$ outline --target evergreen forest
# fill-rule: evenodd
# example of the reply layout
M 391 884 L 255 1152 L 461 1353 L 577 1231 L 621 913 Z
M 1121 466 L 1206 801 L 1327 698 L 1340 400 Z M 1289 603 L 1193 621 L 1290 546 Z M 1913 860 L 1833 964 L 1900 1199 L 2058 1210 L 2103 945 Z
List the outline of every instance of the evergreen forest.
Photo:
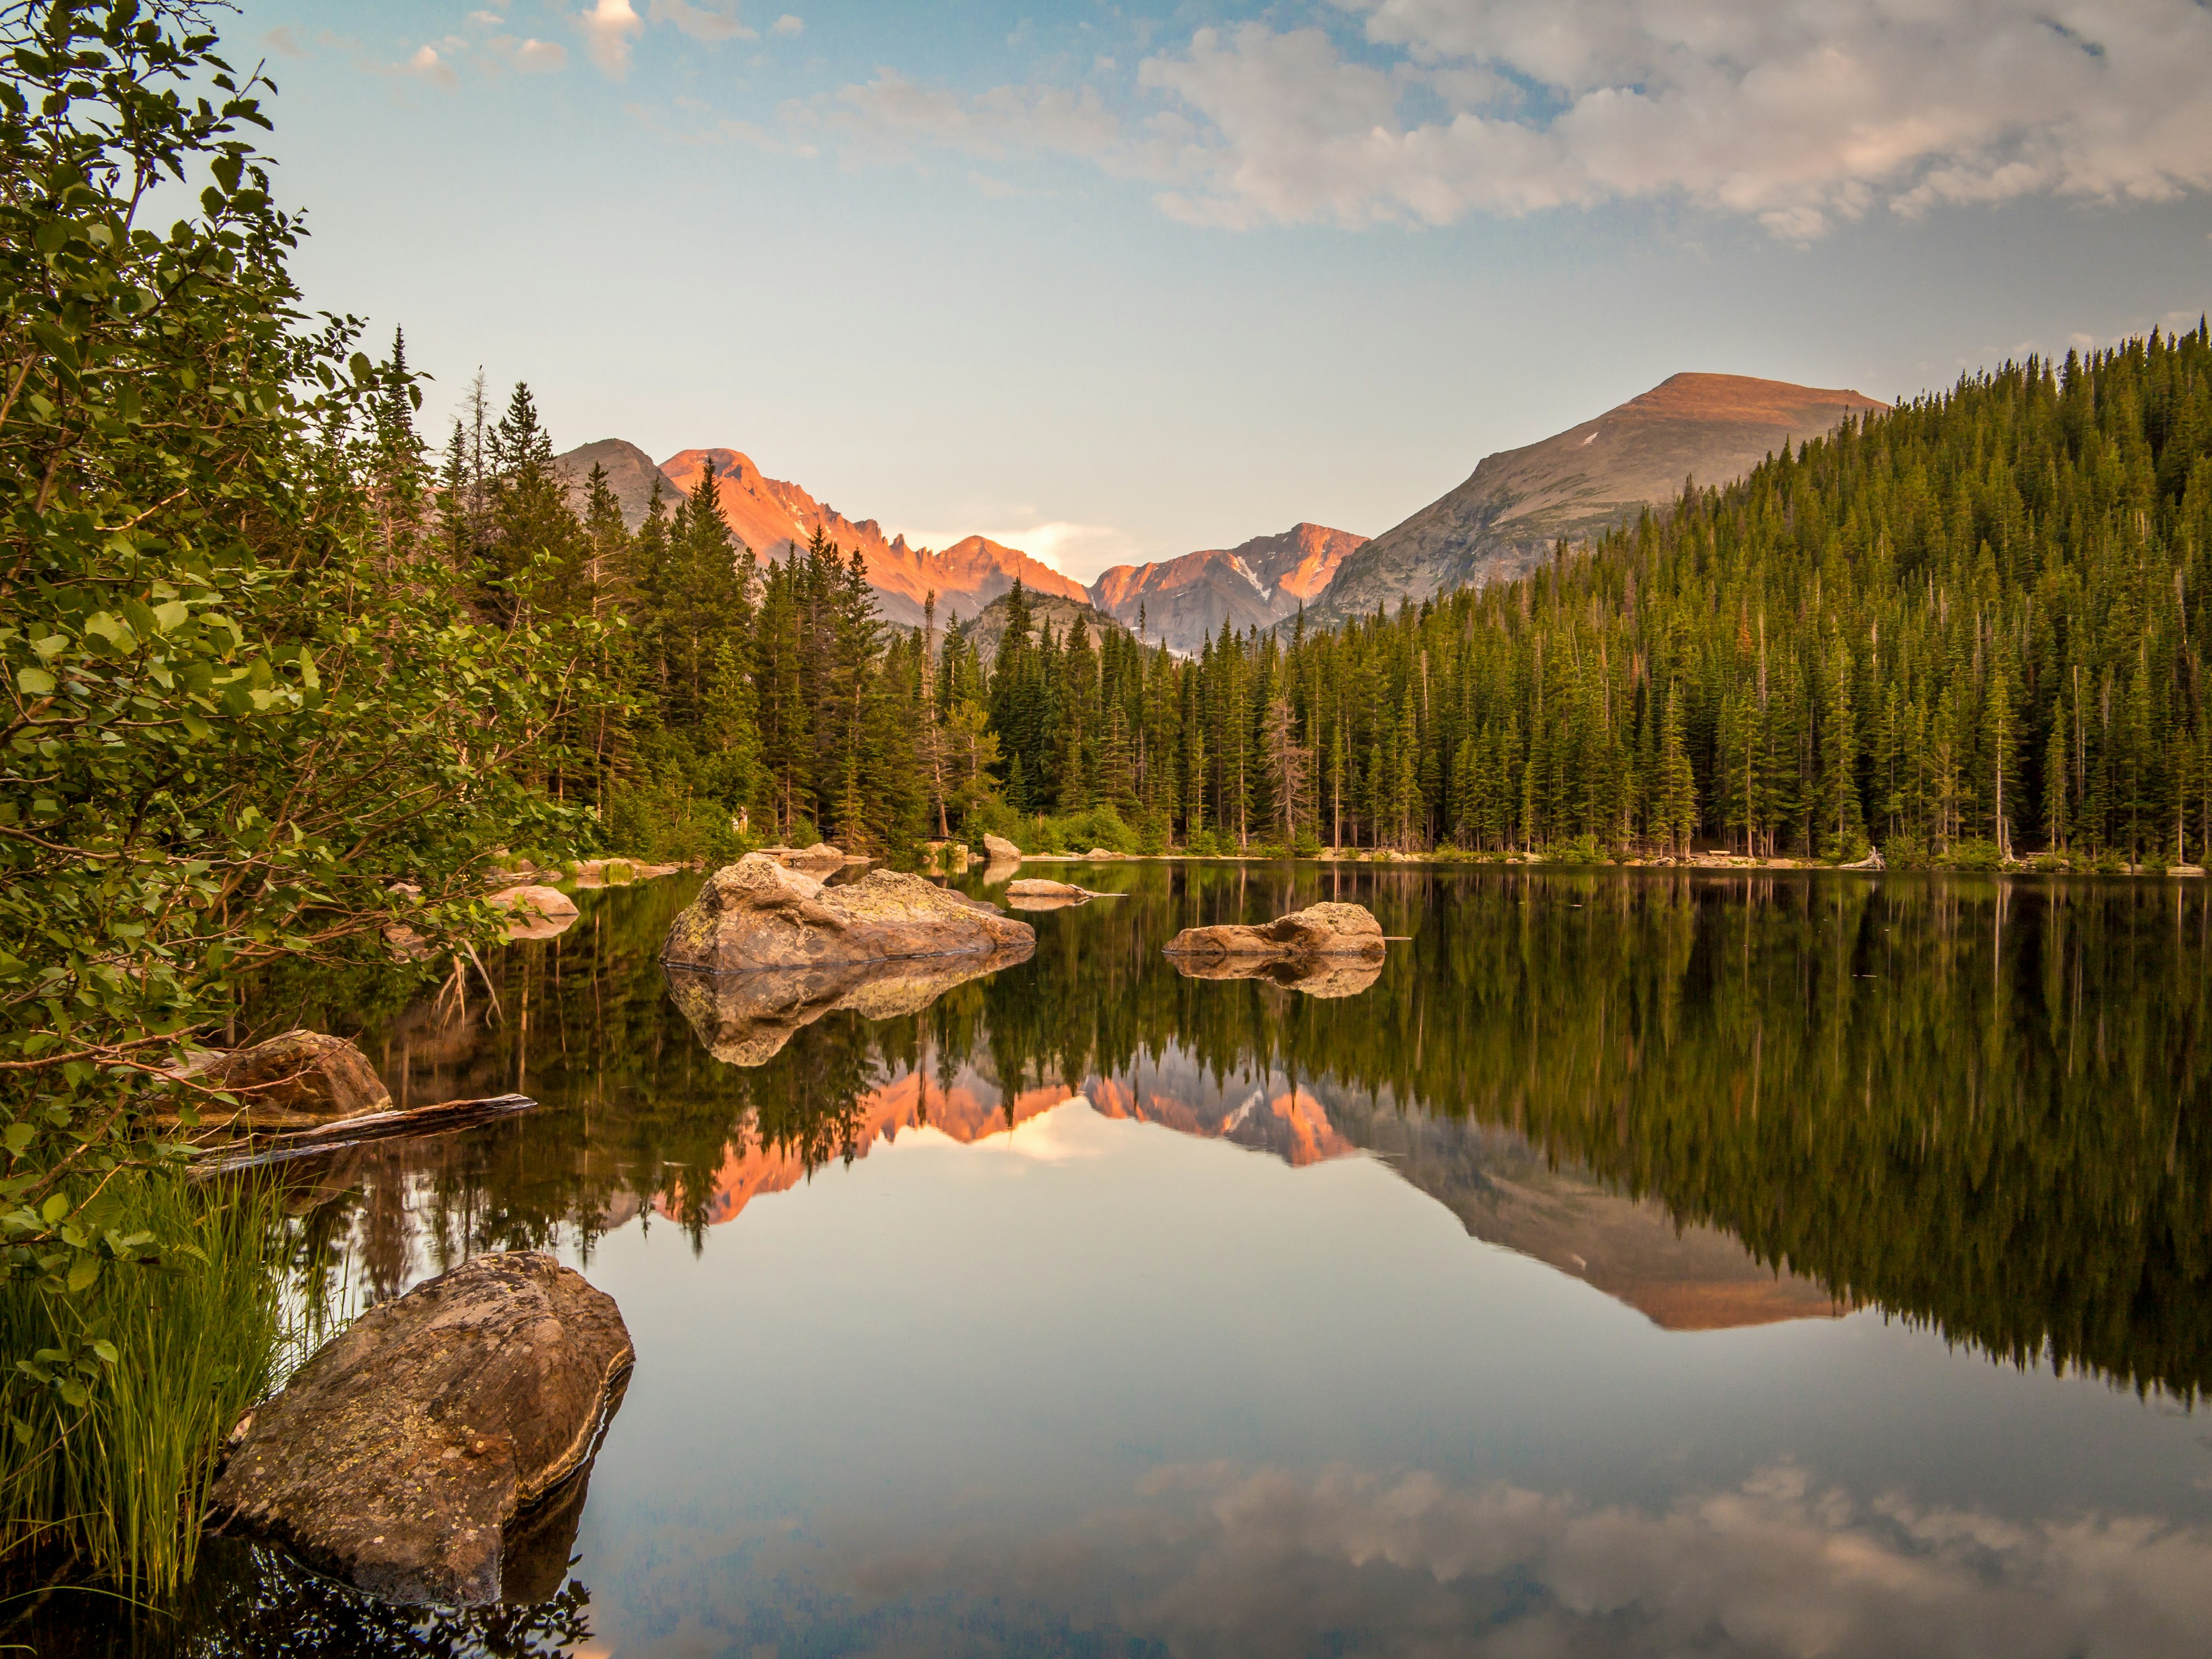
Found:
M 1318 851 L 1322 846 L 1597 859 L 1724 848 L 1751 856 L 1986 866 L 2015 860 L 2155 867 L 2203 860 L 2212 830 L 2212 732 L 2205 702 L 2205 549 L 2212 536 L 2212 348 L 2203 326 L 2057 362 L 2013 363 L 1798 447 L 1723 489 L 1686 482 L 1678 502 L 1525 577 L 1355 621 L 1339 630 L 1224 631 L 1194 659 L 1078 618 L 1057 634 L 1013 591 L 999 647 L 985 660 L 957 625 L 904 633 L 876 619 L 859 557 L 825 543 L 765 562 L 731 538 L 711 472 L 629 532 L 603 475 L 567 498 L 526 386 L 494 422 L 481 397 L 435 466 L 419 455 L 404 403 L 392 399 L 384 441 L 395 546 L 424 538 L 476 585 L 487 617 L 546 611 L 612 623 L 592 667 L 606 698 L 575 710 L 545 780 L 556 799 L 596 805 L 609 844 L 647 854 L 699 856 L 737 831 L 905 859 L 919 841 L 1006 834 L 1030 850 Z

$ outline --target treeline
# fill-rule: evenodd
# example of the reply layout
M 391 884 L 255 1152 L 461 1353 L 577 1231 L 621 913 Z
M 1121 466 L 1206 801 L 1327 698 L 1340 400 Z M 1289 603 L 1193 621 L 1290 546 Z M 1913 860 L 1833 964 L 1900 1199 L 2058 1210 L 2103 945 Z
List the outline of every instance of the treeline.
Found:
M 1877 843 L 1895 859 L 1997 860 L 2037 850 L 2137 864 L 2203 858 L 2212 838 L 2212 730 L 2204 698 L 2205 550 L 2212 537 L 2212 348 L 2203 327 L 2051 365 L 2032 358 L 1800 446 L 1723 489 L 1687 486 L 1677 504 L 1526 578 L 1314 634 L 1224 635 L 1183 663 L 1127 641 L 1007 637 L 990 691 L 1009 805 L 1035 812 L 1109 805 L 1182 841 L 1505 851 L 1680 851 L 1694 842 L 1758 854 L 1855 859 Z
M 425 529 L 477 576 L 495 614 L 535 607 L 623 620 L 591 668 L 610 698 L 580 709 L 549 786 L 558 799 L 599 805 L 609 837 L 630 850 L 700 853 L 714 837 L 828 838 L 896 856 L 925 836 L 1217 850 L 1346 846 L 1597 856 L 1715 846 L 1771 856 L 1985 863 L 2039 853 L 2130 865 L 2203 859 L 2212 833 L 2212 735 L 2204 687 L 2205 549 L 2212 535 L 2212 347 L 2203 325 L 2053 365 L 2032 357 L 1797 447 L 1723 489 L 1687 483 L 1679 502 L 1522 579 L 1322 630 L 1224 633 L 1189 659 L 1123 633 L 1037 619 L 1018 586 L 994 658 L 985 661 L 959 625 L 903 633 L 875 618 L 860 560 L 822 542 L 787 562 L 760 562 L 727 532 L 712 474 L 629 532 L 602 476 L 571 511 L 525 387 L 495 423 L 478 404 L 436 467 L 416 459 Z

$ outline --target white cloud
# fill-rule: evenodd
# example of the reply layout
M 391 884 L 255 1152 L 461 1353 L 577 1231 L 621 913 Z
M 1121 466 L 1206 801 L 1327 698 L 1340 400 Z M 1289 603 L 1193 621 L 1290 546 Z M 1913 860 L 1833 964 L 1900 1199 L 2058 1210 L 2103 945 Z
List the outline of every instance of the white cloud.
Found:
M 287 58 L 301 58 L 308 55 L 308 49 L 296 30 L 289 26 L 279 26 L 270 28 L 262 37 L 264 43 L 272 50 Z
M 578 23 L 586 38 L 587 54 L 596 65 L 614 79 L 625 77 L 631 62 L 630 37 L 643 28 L 643 22 L 630 5 L 630 0 L 596 0 L 592 9 L 578 16 Z
M 505 21 L 500 15 L 486 10 L 477 10 L 469 14 L 469 22 L 482 27 L 498 27 Z
M 512 61 L 519 72 L 526 73 L 557 71 L 566 66 L 567 49 L 557 43 L 543 41 L 533 38 L 524 40 L 514 50 Z
M 1193 222 L 1234 228 L 1273 223 L 1448 224 L 1480 213 L 1510 216 L 1632 201 L 1669 201 L 1755 221 L 1782 239 L 1803 242 L 1878 210 L 1908 216 L 2038 194 L 2098 201 L 2164 200 L 2212 188 L 2212 8 L 2198 0 L 2071 0 L 2049 12 L 2003 0 L 1332 0 L 1366 36 L 1356 51 L 1324 27 L 1205 29 L 1140 63 L 1138 80 L 1159 102 L 1149 121 L 1109 113 L 1086 88 L 1005 88 L 972 98 L 915 83 L 891 70 L 840 94 L 861 149 L 904 153 L 885 138 L 987 155 L 1054 150 L 1091 158 L 1117 174 L 1158 179 L 1163 210 Z
M 803 33 L 805 27 L 804 21 L 794 15 L 786 14 L 780 16 L 773 26 L 773 33 L 780 36 L 794 37 Z
M 885 160 L 906 155 L 915 145 L 947 148 L 991 159 L 1039 149 L 1102 157 L 1121 142 L 1121 125 L 1092 88 L 1003 86 L 969 98 L 886 71 L 870 82 L 844 86 L 821 118 L 867 155 Z
M 702 3 L 690 3 L 689 0 L 651 0 L 647 15 L 653 23 L 670 23 L 688 36 L 702 41 L 715 42 L 733 39 L 750 40 L 757 39 L 757 33 L 740 21 L 733 0 L 702 0 Z
M 459 85 L 459 77 L 453 70 L 443 61 L 434 46 L 425 43 L 400 68 L 403 72 L 416 76 L 446 90 L 452 90 Z

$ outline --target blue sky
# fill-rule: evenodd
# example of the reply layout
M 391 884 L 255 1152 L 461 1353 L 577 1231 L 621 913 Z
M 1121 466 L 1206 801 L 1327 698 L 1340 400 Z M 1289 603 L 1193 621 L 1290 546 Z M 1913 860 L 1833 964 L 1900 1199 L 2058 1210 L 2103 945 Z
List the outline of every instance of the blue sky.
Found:
M 729 444 L 835 505 L 937 544 L 972 530 L 1013 542 L 1085 578 L 1108 563 L 1226 544 L 1307 520 L 1375 534 L 1458 483 L 1484 453 L 1542 438 L 1686 369 L 1747 373 L 1892 397 L 1947 385 L 1964 368 L 2196 318 L 2212 301 L 2212 15 L 2202 0 L 1326 0 L 1271 6 L 811 3 L 811 0 L 249 1 L 222 25 L 234 60 L 264 55 L 276 82 L 278 187 L 313 231 L 299 270 L 313 303 L 405 329 L 440 428 L 479 364 L 496 393 L 526 378 L 561 447 L 619 435 L 653 452 Z

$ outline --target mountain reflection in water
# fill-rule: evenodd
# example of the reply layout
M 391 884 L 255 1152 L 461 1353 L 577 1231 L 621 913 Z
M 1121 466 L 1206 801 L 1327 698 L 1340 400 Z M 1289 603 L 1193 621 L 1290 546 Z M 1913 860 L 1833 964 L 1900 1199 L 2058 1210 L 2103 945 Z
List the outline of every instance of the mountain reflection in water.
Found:
M 219 1544 L 175 1620 L 40 1628 L 57 1654 L 1294 1653 L 2165 1655 L 2212 1627 L 2212 1457 L 2190 1412 L 2212 1365 L 2212 1127 L 2204 895 L 2176 884 L 1115 864 L 1084 880 L 1127 896 L 1042 915 L 1027 961 L 939 960 L 797 979 L 670 980 L 657 951 L 696 877 L 587 896 L 574 927 L 488 959 L 490 984 L 411 969 L 292 970 L 257 988 L 239 1025 L 357 1032 L 402 1104 L 517 1090 L 543 1103 L 523 1118 L 285 1167 L 309 1290 L 383 1297 L 485 1249 L 556 1248 L 618 1298 L 640 1351 L 629 1395 L 595 1468 L 567 1588 L 551 1602 L 463 1616 L 377 1608 L 261 1554 Z M 1186 977 L 1158 947 L 1182 927 L 1267 919 L 1323 897 L 1364 902 L 1397 942 L 1371 982 L 1327 996 L 1260 978 Z
M 1242 1143 L 1301 1163 L 1359 1150 L 1381 1154 L 1475 1233 L 1587 1279 L 1667 1325 L 1699 1328 L 1875 1304 L 2008 1358 L 2085 1367 L 2192 1398 L 2212 1368 L 2212 1129 L 2204 896 L 2190 884 L 1303 869 L 1106 866 L 1086 879 L 1128 897 L 1042 917 L 1036 960 L 978 977 L 933 961 L 875 1008 L 848 987 L 769 1024 L 702 1012 L 710 980 L 668 988 L 656 951 L 695 878 L 587 896 L 585 919 L 562 939 L 508 950 L 492 967 L 497 993 L 409 998 L 388 975 L 371 988 L 301 978 L 269 988 L 256 1014 L 360 1031 L 402 1103 L 516 1089 L 546 1103 L 532 1118 L 461 1139 L 362 1152 L 323 1189 L 343 1189 L 368 1282 L 380 1295 L 473 1249 L 543 1245 L 566 1225 L 588 1241 L 646 1209 L 696 1231 L 920 1123 L 969 1140 L 1082 1093 L 1101 1111 Z M 1367 902 L 1400 943 L 1371 987 L 1342 999 L 1308 999 L 1266 981 L 1187 979 L 1158 950 L 1179 927 L 1262 917 L 1334 896 Z

